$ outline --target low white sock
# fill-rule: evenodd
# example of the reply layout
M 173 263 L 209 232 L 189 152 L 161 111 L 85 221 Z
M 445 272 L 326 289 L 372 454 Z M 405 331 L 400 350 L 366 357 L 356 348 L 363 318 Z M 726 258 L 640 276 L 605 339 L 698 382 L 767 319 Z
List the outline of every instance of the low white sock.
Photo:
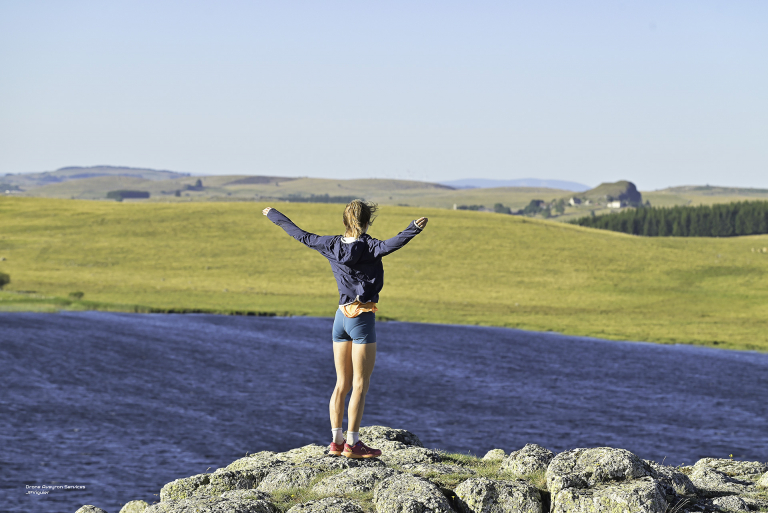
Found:
M 333 443 L 340 444 L 344 443 L 343 430 L 343 428 L 332 428 L 333 439 Z
M 348 431 L 347 434 L 347 444 L 351 446 L 355 445 L 359 440 L 359 432 L 354 432 Z

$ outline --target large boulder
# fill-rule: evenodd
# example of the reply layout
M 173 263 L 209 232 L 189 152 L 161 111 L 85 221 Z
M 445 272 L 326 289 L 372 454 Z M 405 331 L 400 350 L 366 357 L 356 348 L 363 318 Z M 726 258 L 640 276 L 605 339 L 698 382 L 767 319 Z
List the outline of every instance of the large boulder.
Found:
M 381 481 L 374 489 L 373 501 L 377 513 L 454 513 L 448 501 L 437 486 L 427 480 L 406 474 L 398 474 Z
M 82 507 L 78 509 L 75 513 L 107 513 L 106 511 L 102 509 L 92 505 L 83 505 Z
M 289 509 L 287 513 L 364 513 L 361 507 L 351 500 L 334 497 L 329 497 L 318 500 L 312 501 L 294 506 Z
M 119 513 L 143 513 L 144 511 L 149 505 L 146 501 L 140 500 L 133 500 L 125 504 L 121 509 Z
M 690 475 L 690 479 L 697 489 L 699 495 L 710 498 L 728 495 L 734 495 L 748 492 L 753 483 L 735 479 L 718 470 L 705 466 L 694 466 L 693 470 Z
M 413 446 L 409 446 L 403 449 L 389 452 L 384 452 L 380 458 L 383 461 L 388 465 L 399 465 L 423 463 L 438 463 L 443 459 L 437 451 Z
M 652 475 L 652 471 L 648 464 L 628 450 L 606 447 L 586 449 L 582 448 L 574 449 L 560 453 L 552 459 L 546 471 L 547 487 L 554 498 L 560 490 L 568 488 L 582 489 L 613 481 L 631 480 Z
M 501 461 L 507 456 L 504 450 L 496 448 L 489 451 L 483 456 L 482 460 L 487 461 Z
M 424 447 L 418 436 L 406 430 L 400 429 L 396 429 L 383 426 L 368 426 L 366 427 L 361 427 L 359 433 L 362 440 L 368 445 L 375 446 L 375 443 L 380 440 L 399 442 L 407 446 Z
M 546 471 L 549 464 L 555 456 L 553 452 L 543 447 L 536 444 L 526 444 L 522 449 L 512 452 L 502 462 L 500 469 L 504 471 L 508 471 L 520 475 L 526 475 L 538 472 Z
M 455 493 L 458 499 L 456 503 L 460 513 L 542 513 L 542 500 L 538 490 L 527 482 L 522 480 L 497 480 L 481 477 L 479 478 L 471 478 L 463 482 L 455 488 Z
M 345 470 L 337 474 L 326 477 L 317 483 L 312 489 L 313 492 L 326 495 L 345 495 L 351 493 L 363 493 L 373 491 L 375 485 L 387 478 L 400 473 L 393 469 L 384 467 L 382 468 L 353 468 Z
M 681 472 L 676 467 L 662 465 L 653 461 L 645 460 L 652 470 L 651 476 L 658 480 L 665 489 L 665 493 L 668 501 L 673 500 L 674 496 L 691 497 L 697 495 L 697 489 L 688 476 Z
M 216 497 L 189 498 L 176 500 L 162 501 L 147 508 L 143 513 L 278 513 L 278 509 L 267 500 L 268 496 L 253 490 L 237 490 L 228 492 Z
M 768 471 L 768 464 L 759 462 L 743 461 L 729 459 L 709 458 L 704 458 L 697 461 L 693 468 L 708 467 L 724 473 L 729 476 L 743 479 L 748 478 L 754 478 L 759 476 Z
M 258 485 L 258 490 L 265 492 L 270 492 L 287 489 L 308 486 L 314 477 L 321 473 L 321 469 L 309 467 L 289 466 L 273 469 Z
M 725 496 L 723 497 L 719 497 L 712 500 L 712 505 L 718 510 L 723 513 L 748 513 L 750 509 L 749 505 L 741 498 L 737 496 Z
M 245 490 L 257 488 L 261 482 L 269 473 L 268 469 L 223 471 L 207 474 L 201 474 L 176 480 L 163 486 L 160 493 L 160 501 L 176 500 L 197 497 L 217 496 L 227 491 L 234 490 Z
M 570 487 L 560 489 L 556 494 L 552 494 L 552 502 L 551 513 L 666 513 L 668 506 L 664 493 L 658 482 L 649 477 L 626 481 L 600 484 L 590 488 L 582 488 Z

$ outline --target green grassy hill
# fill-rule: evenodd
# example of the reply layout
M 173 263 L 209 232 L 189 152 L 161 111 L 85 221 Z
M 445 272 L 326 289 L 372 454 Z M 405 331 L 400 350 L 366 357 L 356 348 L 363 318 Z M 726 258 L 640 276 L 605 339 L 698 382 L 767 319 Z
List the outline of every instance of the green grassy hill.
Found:
M 768 236 L 721 239 L 701 238 L 644 238 L 556 223 L 490 213 L 384 206 L 370 234 L 380 239 L 394 235 L 417 216 L 431 217 L 427 229 L 402 250 L 385 259 L 386 283 L 380 304 L 379 319 L 426 322 L 494 325 L 618 339 L 688 343 L 768 351 L 768 254 L 752 250 L 768 246 Z M 100 308 L 133 311 L 201 310 L 223 312 L 239 311 L 320 316 L 332 316 L 337 302 L 335 283 L 325 258 L 294 241 L 259 213 L 266 203 L 245 202 L 123 203 L 0 197 L 0 271 L 10 274 L 12 282 L 0 293 L 0 309 Z M 341 205 L 284 204 L 276 206 L 306 230 L 324 234 L 341 232 Z M 70 292 L 84 291 L 82 300 L 67 299 Z

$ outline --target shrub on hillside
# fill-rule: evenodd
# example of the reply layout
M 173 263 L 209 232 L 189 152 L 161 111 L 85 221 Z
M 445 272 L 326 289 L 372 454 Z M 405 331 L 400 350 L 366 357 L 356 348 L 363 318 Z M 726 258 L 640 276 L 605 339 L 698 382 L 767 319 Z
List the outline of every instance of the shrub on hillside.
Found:
M 0 289 L 2 289 L 4 285 L 10 283 L 10 277 L 8 274 L 4 273 L 0 273 Z

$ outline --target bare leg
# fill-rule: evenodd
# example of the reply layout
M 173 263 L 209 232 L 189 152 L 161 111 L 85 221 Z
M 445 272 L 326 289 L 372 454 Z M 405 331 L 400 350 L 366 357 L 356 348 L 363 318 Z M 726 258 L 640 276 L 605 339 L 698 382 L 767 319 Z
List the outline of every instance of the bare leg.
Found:
M 371 374 L 374 368 L 376 357 L 376 343 L 368 344 L 351 344 L 351 360 L 353 373 L 352 386 L 352 393 L 349 404 L 348 425 L 348 431 L 358 432 L 360 426 L 365 404 L 365 397 L 369 387 Z
M 352 387 L 353 378 L 352 348 L 353 344 L 350 340 L 349 342 L 333 342 L 333 349 L 335 366 L 337 379 L 335 387 L 331 397 L 329 405 L 331 428 L 341 428 L 343 420 L 344 412 L 345 399 L 347 395 Z

